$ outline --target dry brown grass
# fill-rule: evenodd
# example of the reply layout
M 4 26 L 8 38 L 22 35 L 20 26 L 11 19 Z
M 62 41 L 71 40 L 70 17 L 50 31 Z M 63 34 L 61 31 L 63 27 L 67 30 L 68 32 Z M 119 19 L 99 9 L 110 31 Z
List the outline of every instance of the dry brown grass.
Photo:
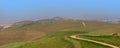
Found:
M 0 31 L 0 45 L 1 45 L 13 42 L 17 42 L 24 41 L 33 40 L 41 37 L 49 33 L 58 31 L 68 29 L 73 30 L 77 30 L 81 31 L 86 30 L 84 31 L 89 31 L 93 32 L 95 30 L 99 30 L 103 28 L 104 30 L 105 26 L 107 28 L 109 26 L 114 25 L 112 24 L 102 22 L 90 21 L 85 21 L 86 25 L 86 27 L 83 27 L 82 22 L 81 20 L 58 20 L 60 21 L 55 21 L 51 23 L 47 22 L 37 23 L 28 24 L 21 26 L 9 28 L 2 31 Z

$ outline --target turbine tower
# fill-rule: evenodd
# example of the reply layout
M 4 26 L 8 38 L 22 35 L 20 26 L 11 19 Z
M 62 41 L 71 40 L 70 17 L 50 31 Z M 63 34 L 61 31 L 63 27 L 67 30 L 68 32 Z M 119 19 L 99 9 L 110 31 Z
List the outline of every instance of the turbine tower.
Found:
M 85 28 L 86 24 L 85 21 L 82 21 L 82 24 Z M 83 16 L 84 19 L 82 20 L 86 20 L 86 18 L 87 17 Z
M 82 24 L 85 28 L 86 24 L 83 20 Z

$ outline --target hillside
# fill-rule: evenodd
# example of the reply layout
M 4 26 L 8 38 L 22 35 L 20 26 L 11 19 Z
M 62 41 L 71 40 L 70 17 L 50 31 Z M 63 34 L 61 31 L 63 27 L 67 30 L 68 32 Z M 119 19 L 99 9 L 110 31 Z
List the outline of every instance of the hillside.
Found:
M 112 35 L 114 33 L 120 33 L 119 28 L 120 30 L 120 25 L 118 24 L 114 24 L 102 22 L 94 21 L 85 21 L 81 20 L 67 19 L 56 17 L 58 18 L 47 19 L 35 21 L 24 21 L 13 24 L 13 26 L 9 28 L 3 29 L 5 30 L 0 31 L 0 45 L 4 45 L 9 43 L 20 42 L 32 41 L 36 40 L 42 40 L 39 38 L 41 38 L 52 33 L 60 31 L 77 31 L 88 32 L 87 35 Z M 70 45 L 68 41 L 67 43 L 65 42 L 61 43 L 61 45 L 61 46 L 68 43 L 68 47 Z M 83 21 L 86 25 L 87 26 L 83 26 Z M 54 38 L 52 39 L 51 37 L 50 40 L 54 40 Z M 57 39 L 60 40 L 60 43 L 61 41 L 61 39 L 62 38 Z M 45 40 L 44 41 L 40 41 L 40 42 L 44 42 Z M 34 43 L 37 45 L 39 44 Z M 38 41 L 34 41 L 36 42 Z M 56 42 L 58 42 L 57 40 Z
M 3 27 L 4 26 L 0 26 L 0 31 Z
M 69 36 L 79 34 L 85 34 L 89 32 L 72 31 L 58 31 L 60 32 L 56 32 L 49 34 L 43 38 L 32 41 L 26 42 L 20 42 L 22 43 L 18 42 L 14 43 L 1 46 L 0 48 L 111 48 L 111 47 L 100 44 L 95 43 L 87 41 L 81 40 L 77 40 L 69 37 Z M 109 35 L 108 38 L 105 39 L 110 39 L 115 37 L 113 37 L 109 38 Z M 120 45 L 119 42 L 120 41 L 115 41 L 119 43 L 117 44 Z M 111 45 L 111 42 L 107 42 L 110 43 Z M 98 38 L 93 38 L 96 39 Z M 108 40 L 103 40 L 106 41 Z M 117 39 L 116 37 L 115 39 Z M 119 37 L 118 39 L 120 39 Z M 113 45 L 115 45 L 114 43 Z

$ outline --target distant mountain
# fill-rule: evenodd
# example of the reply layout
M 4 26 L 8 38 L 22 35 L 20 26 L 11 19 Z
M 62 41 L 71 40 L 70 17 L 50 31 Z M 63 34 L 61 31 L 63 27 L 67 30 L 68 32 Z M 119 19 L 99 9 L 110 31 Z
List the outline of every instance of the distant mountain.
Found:
M 116 24 L 120 24 L 120 19 L 113 19 L 111 20 L 104 20 L 102 21 L 112 23 Z
M 34 23 L 34 21 L 19 21 L 21 22 L 17 22 L 12 25 L 13 26 L 23 26 L 21 25 L 27 24 Z
M 35 21 L 38 22 L 50 22 L 63 20 L 65 19 L 61 17 L 54 17 L 50 19 L 46 19 Z
M 110 22 L 115 23 L 120 23 L 120 19 L 114 19 Z
M 54 17 L 50 20 L 64 20 L 65 18 L 60 17 L 56 16 L 58 17 Z

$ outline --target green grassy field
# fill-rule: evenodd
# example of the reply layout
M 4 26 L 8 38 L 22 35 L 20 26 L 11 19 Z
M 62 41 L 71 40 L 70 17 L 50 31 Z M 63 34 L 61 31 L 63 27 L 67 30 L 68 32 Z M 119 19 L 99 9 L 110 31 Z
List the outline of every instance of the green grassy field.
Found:
M 57 32 L 51 33 L 46 36 L 49 37 L 58 37 L 67 36 L 79 34 L 84 34 L 88 32 L 76 31 L 59 31 Z
M 86 38 L 98 41 L 105 42 L 113 45 L 118 46 L 120 47 L 120 36 L 83 36 L 81 37 Z
M 98 48 L 111 48 L 109 47 L 98 44 L 90 42 L 80 40 L 76 40 L 78 43 L 79 41 L 79 44 L 75 44 L 74 41 L 72 41 L 71 37 L 70 40 L 67 40 L 63 37 L 77 34 L 83 34 L 87 32 L 73 31 L 60 31 L 58 32 L 51 33 L 44 37 L 43 38 L 32 41 L 21 43 L 16 43 L 5 45 L 4 44 L 4 48 L 9 48 L 7 47 L 12 48 L 76 48 L 75 45 L 80 46 L 82 48 L 88 48 L 92 47 L 93 48 L 93 47 Z
M 15 42 L 17 43 L 12 43 L 0 46 L 0 48 L 18 48 L 24 44 L 23 42 Z
M 92 42 L 84 41 L 80 40 L 80 43 L 82 47 L 80 48 L 112 48 L 110 47 L 101 45 L 101 44 L 94 43 Z
M 17 48 L 74 48 L 74 47 L 71 42 L 65 40 L 61 38 L 57 38 L 53 37 L 54 38 L 47 38 L 36 41 L 35 41 L 28 43 L 25 44 Z
M 42 48 L 40 47 L 45 48 L 74 48 L 73 44 L 71 42 L 64 39 L 64 36 L 68 36 L 76 34 L 80 34 L 85 33 L 87 32 L 74 31 L 61 31 L 57 32 L 51 33 L 46 36 L 42 39 L 38 40 L 34 42 L 35 41 L 28 43 L 27 43 L 20 47 L 21 48 Z

